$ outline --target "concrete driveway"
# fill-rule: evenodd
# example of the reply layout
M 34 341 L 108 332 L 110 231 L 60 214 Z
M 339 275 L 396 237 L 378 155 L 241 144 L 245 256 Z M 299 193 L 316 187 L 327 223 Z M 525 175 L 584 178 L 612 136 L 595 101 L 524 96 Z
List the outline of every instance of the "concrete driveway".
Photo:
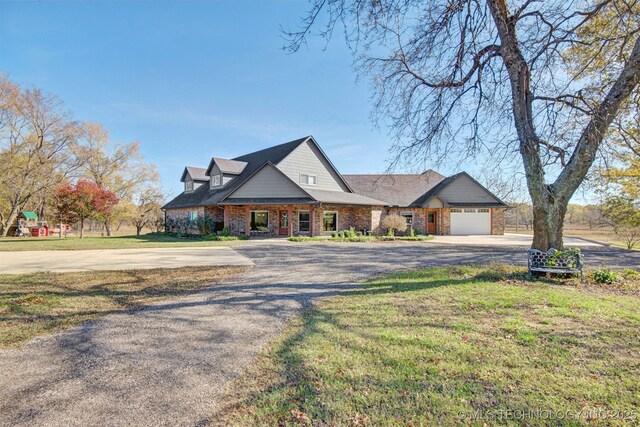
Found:
M 501 236 L 487 235 L 453 236 L 435 236 L 434 242 L 446 244 L 451 244 L 469 246 L 495 246 L 493 247 L 507 246 L 529 247 L 532 243 L 532 236 L 523 234 L 507 233 Z M 573 237 L 564 237 L 564 241 L 565 247 L 599 247 L 608 245 L 596 241 Z
M 102 250 L 60 251 L 15 252 L 0 252 L 0 274 L 8 274 L 29 273 L 42 271 L 63 272 L 112 270 L 152 269 L 157 268 L 176 268 L 188 266 L 250 266 L 254 263 L 229 247 L 164 248 L 132 249 Z
M 20 348 L 0 350 L 0 426 L 49 426 L 114 426 L 203 425 L 208 423 L 212 408 L 226 383 L 240 372 L 260 351 L 267 342 L 279 334 L 290 318 L 302 308 L 330 296 L 358 287 L 359 281 L 376 274 L 402 269 L 456 264 L 474 264 L 491 262 L 526 264 L 526 255 L 523 247 L 464 246 L 434 243 L 374 243 L 370 244 L 300 243 L 265 243 L 259 242 L 236 247 L 239 253 L 251 259 L 256 265 L 242 278 L 195 294 L 156 304 L 138 312 L 113 314 L 65 331 L 35 339 Z M 590 265 L 640 268 L 640 253 L 605 247 L 584 248 L 586 262 Z

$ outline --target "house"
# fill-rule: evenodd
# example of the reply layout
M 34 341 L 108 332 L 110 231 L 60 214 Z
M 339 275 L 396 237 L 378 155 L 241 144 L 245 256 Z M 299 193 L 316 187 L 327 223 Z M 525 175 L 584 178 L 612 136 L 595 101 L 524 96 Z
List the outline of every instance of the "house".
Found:
M 226 226 L 231 234 L 276 236 L 307 235 L 317 236 L 353 228 L 359 231 L 383 232 L 381 222 L 386 215 L 396 213 L 406 217 L 409 225 L 419 233 L 438 234 L 503 234 L 505 204 L 465 172 L 446 177 L 432 170 L 419 174 L 343 175 L 339 173 L 313 137 L 309 136 L 231 159 L 212 157 L 207 168 L 185 167 L 181 180 L 184 184 L 184 191 L 164 206 L 167 228 L 171 230 L 186 228 L 190 232 L 198 232 L 195 226 L 198 218 L 209 218 L 218 230 Z

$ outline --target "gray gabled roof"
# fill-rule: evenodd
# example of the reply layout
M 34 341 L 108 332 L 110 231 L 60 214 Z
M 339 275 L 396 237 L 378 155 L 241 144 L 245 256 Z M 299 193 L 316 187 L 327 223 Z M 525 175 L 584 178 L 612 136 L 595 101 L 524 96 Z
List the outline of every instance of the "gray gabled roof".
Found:
M 299 146 L 312 137 L 308 136 L 303 138 L 298 139 L 231 159 L 232 160 L 246 163 L 246 165 L 239 175 L 224 186 L 218 189 L 212 190 L 208 186 L 202 186 L 190 193 L 182 193 L 166 204 L 163 209 L 185 208 L 199 206 L 208 206 L 215 205 L 234 191 L 256 172 L 268 163 L 277 164 Z
M 386 201 L 386 205 L 408 207 L 416 205 L 416 200 L 423 196 L 427 191 L 446 178 L 444 176 L 432 170 L 428 170 L 420 174 L 374 174 L 342 175 L 350 185 L 354 192 L 379 200 Z
M 206 171 L 207 175 L 209 175 L 214 164 L 218 166 L 222 173 L 235 175 L 239 175 L 243 171 L 247 164 L 247 162 L 233 160 L 213 157 L 211 161 L 209 166 Z
M 184 182 L 187 174 L 195 181 L 200 181 L 204 182 L 209 181 L 210 177 L 206 175 L 206 169 L 203 168 L 187 166 L 184 170 L 181 178 L 181 182 Z
M 466 172 L 464 171 L 450 176 L 443 180 L 428 191 L 416 201 L 416 204 L 421 207 L 425 207 L 429 201 L 440 194 L 444 189 L 455 181 L 462 177 L 466 177 L 478 186 L 495 200 L 492 202 L 471 202 L 463 199 L 457 200 L 453 200 L 445 199 L 441 201 L 451 207 L 463 207 L 467 206 L 484 207 L 506 207 L 507 205 L 501 200 Z

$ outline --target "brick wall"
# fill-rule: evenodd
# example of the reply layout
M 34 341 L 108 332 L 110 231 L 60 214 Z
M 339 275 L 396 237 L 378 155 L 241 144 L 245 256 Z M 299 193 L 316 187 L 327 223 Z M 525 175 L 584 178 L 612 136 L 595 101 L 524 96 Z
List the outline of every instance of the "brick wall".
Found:
M 412 226 L 414 230 L 417 234 L 425 234 L 426 228 L 426 209 L 422 208 L 388 208 L 385 215 L 395 214 L 400 215 L 401 212 L 411 212 L 413 215 L 413 221 Z
M 505 208 L 491 208 L 491 235 L 504 235 L 504 226 L 505 228 L 504 220 L 504 216 Z
M 334 231 L 323 231 L 323 219 L 325 211 L 333 211 L 338 213 L 338 221 L 337 232 L 348 230 L 353 227 L 357 233 L 366 230 L 375 230 L 374 224 L 379 224 L 379 221 L 375 222 L 375 210 L 368 207 L 336 206 L 328 206 L 316 207 L 314 211 L 314 235 L 329 235 Z
M 195 211 L 197 212 L 198 217 L 204 216 L 205 212 L 205 207 L 194 207 L 192 208 L 170 209 L 166 209 L 166 221 L 168 226 L 166 231 L 175 232 L 185 232 L 195 234 L 199 233 L 198 232 L 197 228 L 192 227 L 186 230 L 182 229 L 178 230 L 175 226 L 169 227 L 173 220 L 187 220 L 190 216 L 190 212 Z

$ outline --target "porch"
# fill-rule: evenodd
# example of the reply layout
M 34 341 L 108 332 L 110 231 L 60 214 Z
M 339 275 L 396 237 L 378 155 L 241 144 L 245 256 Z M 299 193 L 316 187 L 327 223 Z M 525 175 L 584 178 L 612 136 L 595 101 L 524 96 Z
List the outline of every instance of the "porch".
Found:
M 358 232 L 377 231 L 381 209 L 361 206 L 350 206 L 309 204 L 269 205 L 256 204 L 252 205 L 225 205 L 221 208 L 225 225 L 232 235 L 248 235 L 253 237 L 298 236 L 321 236 L 348 229 L 352 227 Z

